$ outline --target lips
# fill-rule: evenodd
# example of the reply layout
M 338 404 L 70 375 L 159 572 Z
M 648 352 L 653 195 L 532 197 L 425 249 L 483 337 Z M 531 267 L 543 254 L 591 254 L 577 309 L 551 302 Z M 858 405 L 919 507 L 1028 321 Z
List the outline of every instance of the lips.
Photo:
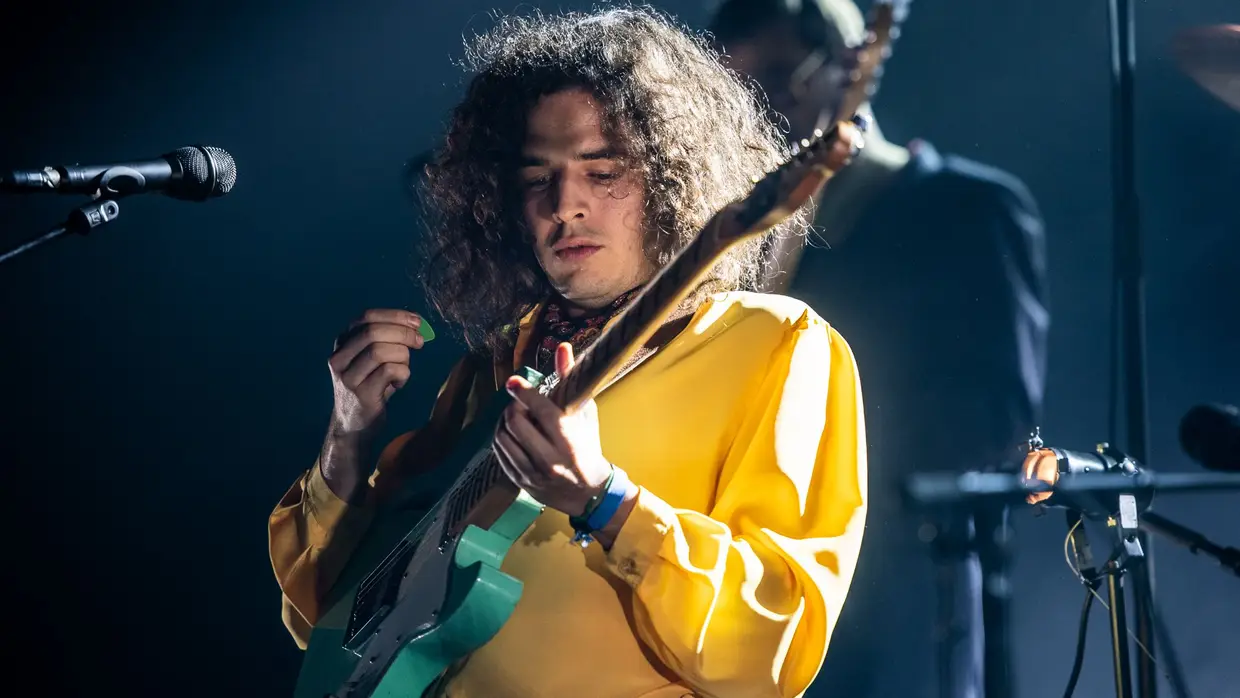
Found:
M 586 239 L 582 238 L 571 237 L 562 240 L 553 246 L 553 250 L 558 258 L 563 259 L 577 259 L 587 257 L 602 247 L 592 243 Z
M 580 260 L 590 256 L 602 248 L 600 246 L 588 245 L 579 245 L 577 246 L 571 246 L 562 248 L 555 251 L 557 258 L 563 260 Z

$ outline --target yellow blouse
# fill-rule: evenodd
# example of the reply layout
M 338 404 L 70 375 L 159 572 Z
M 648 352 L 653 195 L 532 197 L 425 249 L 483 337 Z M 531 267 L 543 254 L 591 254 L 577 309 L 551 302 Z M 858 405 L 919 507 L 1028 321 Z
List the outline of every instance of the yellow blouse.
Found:
M 517 697 L 679 698 L 683 696 L 801 696 L 818 672 L 849 587 L 862 540 L 866 507 L 866 454 L 861 391 L 855 361 L 844 339 L 802 302 L 774 294 L 719 293 L 700 308 L 676 338 L 597 397 L 604 454 L 641 488 L 635 507 L 610 551 L 571 545 L 572 530 L 564 514 L 548 509 L 510 550 L 502 570 L 524 581 L 524 593 L 509 621 L 492 641 L 474 653 L 446 687 L 449 698 Z M 269 519 L 271 559 L 284 594 L 284 621 L 303 648 L 319 612 L 318 603 L 344 564 L 339 555 L 365 530 L 369 506 L 348 506 L 329 490 L 316 464 L 294 484 Z M 441 392 L 432 424 L 477 383 L 459 366 Z M 386 450 L 371 481 L 382 497 L 380 482 L 399 468 L 416 467 L 395 456 L 415 434 L 403 437 Z M 529 336 L 529 317 L 522 324 L 522 336 Z

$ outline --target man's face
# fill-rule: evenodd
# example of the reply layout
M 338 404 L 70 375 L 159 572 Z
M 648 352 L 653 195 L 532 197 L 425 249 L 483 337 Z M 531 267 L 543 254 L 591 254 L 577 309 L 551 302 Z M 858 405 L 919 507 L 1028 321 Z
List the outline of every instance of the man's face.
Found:
M 828 120 L 842 97 L 842 67 L 830 62 L 826 53 L 808 48 L 790 23 L 776 23 L 747 40 L 729 42 L 725 47 L 729 56 L 727 63 L 734 70 L 757 81 L 767 96 L 772 110 L 785 117 L 789 123 L 789 139 L 794 141 L 810 137 L 815 128 L 826 128 Z
M 523 191 L 525 220 L 533 234 L 534 252 L 553 287 L 566 299 L 583 308 L 604 307 L 621 294 L 651 279 L 655 269 L 644 253 L 644 196 L 642 182 L 621 164 L 619 146 L 605 138 L 600 111 L 593 96 L 586 90 L 573 88 L 540 98 L 530 113 L 519 178 Z

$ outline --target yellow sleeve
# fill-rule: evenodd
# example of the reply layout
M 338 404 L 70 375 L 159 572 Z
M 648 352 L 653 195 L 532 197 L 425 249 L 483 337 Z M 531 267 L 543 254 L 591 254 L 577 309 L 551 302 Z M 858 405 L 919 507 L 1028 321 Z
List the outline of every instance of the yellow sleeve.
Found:
M 268 518 L 268 539 L 270 560 L 282 594 L 282 617 L 287 628 L 301 649 L 306 648 L 312 627 L 325 609 L 320 607 L 366 531 L 373 516 L 374 506 L 388 493 L 398 489 L 405 478 L 435 464 L 452 445 L 453 432 L 457 432 L 476 407 L 477 363 L 467 358 L 458 363 L 441 389 L 430 418 L 423 428 L 402 434 L 385 447 L 369 480 L 370 487 L 366 503 L 359 505 L 348 504 L 331 491 L 321 472 L 318 461 L 295 481 Z
M 731 448 L 722 466 L 714 505 L 707 514 L 675 508 L 644 488 L 608 555 L 608 568 L 634 589 L 634 620 L 639 636 L 672 670 L 705 696 L 800 696 L 817 674 L 850 585 L 863 536 L 867 494 L 864 416 L 857 368 L 850 348 L 834 329 L 808 312 L 790 329 L 788 338 L 772 357 L 768 374 L 747 394 Z
M 317 461 L 296 481 L 271 514 L 268 523 L 269 552 L 273 569 L 282 592 L 282 618 L 300 648 L 306 649 L 311 629 L 323 610 L 319 605 L 344 567 L 370 522 L 373 506 L 351 506 L 334 494 L 326 483 Z

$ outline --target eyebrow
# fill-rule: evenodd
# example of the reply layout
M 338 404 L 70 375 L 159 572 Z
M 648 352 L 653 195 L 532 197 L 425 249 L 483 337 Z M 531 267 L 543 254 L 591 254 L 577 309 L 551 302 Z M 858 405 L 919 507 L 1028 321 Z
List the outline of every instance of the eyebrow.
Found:
M 613 148 L 604 148 L 595 150 L 578 153 L 572 158 L 577 161 L 593 161 L 618 159 L 618 154 Z M 519 159 L 519 167 L 533 167 L 544 166 L 548 164 L 547 160 L 523 153 L 522 153 Z

